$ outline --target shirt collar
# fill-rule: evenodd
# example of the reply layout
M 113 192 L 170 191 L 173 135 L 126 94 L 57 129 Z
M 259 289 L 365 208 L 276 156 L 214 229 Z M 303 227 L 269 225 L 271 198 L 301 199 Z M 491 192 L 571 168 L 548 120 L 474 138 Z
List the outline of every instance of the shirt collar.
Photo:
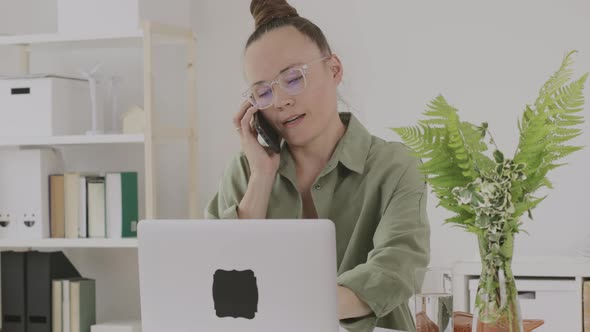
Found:
M 328 163 L 320 175 L 329 173 L 339 162 L 348 169 L 357 173 L 362 174 L 364 170 L 372 139 L 371 135 L 355 116 L 348 112 L 338 113 L 341 120 L 346 127 L 345 133 L 338 143 Z M 279 173 L 294 181 L 295 176 L 295 164 L 286 143 L 282 143 L 281 158 L 279 169 Z

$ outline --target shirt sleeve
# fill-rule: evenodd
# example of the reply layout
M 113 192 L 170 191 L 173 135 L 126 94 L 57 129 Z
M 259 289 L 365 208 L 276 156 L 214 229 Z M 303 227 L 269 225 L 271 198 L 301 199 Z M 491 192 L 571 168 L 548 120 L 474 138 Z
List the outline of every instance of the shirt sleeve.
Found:
M 241 200 L 245 194 L 247 188 L 249 176 L 249 168 L 246 157 L 242 154 L 235 157 L 225 170 L 222 178 L 219 183 L 218 191 L 208 203 L 204 213 L 206 219 L 238 219 L 238 207 Z
M 340 275 L 337 280 L 338 284 L 350 289 L 372 309 L 372 314 L 365 317 L 341 320 L 341 325 L 349 331 L 362 332 L 372 331 L 376 325 L 379 318 L 384 317 L 397 307 L 407 302 L 414 292 L 414 273 L 416 269 L 426 267 L 430 259 L 430 230 L 426 210 L 426 184 L 418 169 L 420 160 L 412 158 L 408 164 L 392 194 L 391 198 L 382 215 L 373 237 L 373 249 L 369 252 L 367 261 Z

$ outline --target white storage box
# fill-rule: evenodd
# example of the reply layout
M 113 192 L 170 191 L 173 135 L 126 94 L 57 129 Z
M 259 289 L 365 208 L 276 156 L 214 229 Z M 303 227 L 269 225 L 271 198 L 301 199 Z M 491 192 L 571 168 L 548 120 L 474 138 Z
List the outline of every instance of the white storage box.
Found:
M 36 78 L 26 78 L 0 79 L 0 137 L 19 137 L 82 134 L 91 128 L 91 104 L 88 81 L 77 79 L 64 78 L 53 76 L 45 76 Z
M 516 278 L 516 286 L 519 293 L 519 301 L 523 319 L 542 319 L 545 323 L 534 332 L 576 331 L 580 323 L 575 320 L 579 317 L 578 308 L 579 297 L 576 292 L 577 281 L 568 279 L 522 279 Z M 479 279 L 474 279 L 469 281 L 469 290 L 470 310 L 473 314 L 475 300 Z
M 63 161 L 60 154 L 51 149 L 33 149 L 29 150 L 7 149 L 1 149 L 0 154 L 0 205 L 0 238 L 9 239 L 37 239 L 46 238 L 50 236 L 49 209 L 49 174 L 63 174 Z
M 165 1 L 161 0 L 58 0 L 58 29 L 60 33 L 71 34 L 71 33 L 80 34 L 121 33 L 138 31 L 142 20 L 148 20 L 177 25 L 190 28 L 190 0 L 182 0 Z

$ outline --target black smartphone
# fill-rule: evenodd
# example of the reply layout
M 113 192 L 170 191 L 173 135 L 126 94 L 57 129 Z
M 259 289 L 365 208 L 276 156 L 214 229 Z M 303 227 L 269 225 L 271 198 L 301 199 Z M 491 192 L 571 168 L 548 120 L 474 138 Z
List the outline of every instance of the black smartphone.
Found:
M 265 118 L 259 110 L 253 116 L 255 129 L 262 138 L 266 143 L 273 153 L 280 153 L 280 149 L 281 137 Z

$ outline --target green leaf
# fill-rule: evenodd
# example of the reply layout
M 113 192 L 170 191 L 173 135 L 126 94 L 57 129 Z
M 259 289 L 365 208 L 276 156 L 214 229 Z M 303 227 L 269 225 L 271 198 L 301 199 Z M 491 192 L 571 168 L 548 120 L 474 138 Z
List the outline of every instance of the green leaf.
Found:
M 423 160 L 419 168 L 439 201 L 438 205 L 453 212 L 454 216 L 445 220 L 445 224 L 450 224 L 476 234 L 487 232 L 520 232 L 522 225 L 520 218 L 526 212 L 532 219 L 532 211 L 546 197 L 538 198 L 533 197 L 537 189 L 553 187 L 547 176 L 550 171 L 565 164 L 559 161 L 583 147 L 570 145 L 571 141 L 582 134 L 584 98 L 584 87 L 588 77 L 587 73 L 572 81 L 573 50 L 565 55 L 560 66 L 542 86 L 534 103 L 526 106 L 517 122 L 519 131 L 517 148 L 512 160 L 496 147 L 490 157 L 485 138 L 489 138 L 490 144 L 494 144 L 487 121 L 478 126 L 465 121 L 461 121 L 457 109 L 449 104 L 443 96 L 439 95 L 428 103 L 421 120 L 414 126 L 391 128 L 411 150 L 413 154 Z

